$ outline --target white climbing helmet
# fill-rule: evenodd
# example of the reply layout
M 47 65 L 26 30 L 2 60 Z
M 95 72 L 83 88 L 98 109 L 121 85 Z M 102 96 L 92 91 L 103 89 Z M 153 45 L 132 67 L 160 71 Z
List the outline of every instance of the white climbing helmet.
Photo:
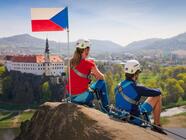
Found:
M 76 48 L 84 49 L 91 46 L 91 44 L 89 40 L 81 39 L 79 39 L 76 44 Z
M 128 60 L 125 65 L 125 69 L 124 67 L 125 71 L 125 73 L 131 74 L 135 74 L 137 70 L 138 72 L 138 69 L 141 73 L 140 64 L 137 60 Z

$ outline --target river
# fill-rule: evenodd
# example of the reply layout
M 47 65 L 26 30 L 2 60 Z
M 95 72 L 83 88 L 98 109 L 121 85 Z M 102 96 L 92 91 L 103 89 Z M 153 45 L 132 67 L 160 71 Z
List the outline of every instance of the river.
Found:
M 18 128 L 5 128 L 7 129 L 3 128 L 4 129 L 0 128 L 0 140 L 13 140 L 19 133 L 20 129 Z

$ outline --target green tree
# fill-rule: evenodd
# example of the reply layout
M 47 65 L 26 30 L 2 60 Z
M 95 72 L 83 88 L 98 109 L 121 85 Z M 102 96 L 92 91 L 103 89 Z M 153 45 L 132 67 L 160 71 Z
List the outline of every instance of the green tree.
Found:
M 52 93 L 50 89 L 49 82 L 47 81 L 43 83 L 42 86 L 42 101 L 44 101 L 45 102 L 50 100 L 52 95 Z
M 186 73 L 179 73 L 178 75 L 177 73 L 176 79 L 179 79 L 184 81 L 185 83 L 186 81 Z
M 12 90 L 13 84 L 12 83 L 13 81 L 11 77 L 10 76 L 6 76 L 8 77 L 3 78 L 2 83 L 2 87 L 3 97 L 5 98 L 12 99 L 13 97 Z
M 181 73 L 185 73 L 186 71 L 186 67 L 184 66 L 175 66 L 177 67 L 173 67 L 173 71 L 174 69 L 173 73 L 173 77 L 176 78 L 177 75 Z
M 181 97 L 183 95 L 184 91 L 184 89 L 182 88 L 177 80 L 173 78 L 170 78 L 166 80 L 166 91 L 168 94 L 166 98 L 167 98 L 166 101 L 171 103 L 171 102 L 173 103 L 178 101 L 179 97 Z
M 4 66 L 0 66 L 0 76 L 2 76 L 5 72 L 5 67 Z
M 13 91 L 14 98 L 13 99 L 16 103 L 23 104 L 32 104 L 34 101 L 34 96 L 33 89 L 31 84 L 28 80 L 24 79 L 26 80 L 21 81 L 20 80 L 21 84 L 17 84 L 19 85 L 13 87 L 12 91 Z M 14 85 L 16 85 L 15 83 Z
M 110 72 L 109 72 L 105 74 L 105 78 L 107 86 L 107 90 L 109 94 L 110 102 L 113 103 L 114 101 L 114 95 L 113 90 L 114 92 L 114 87 L 113 74 Z
M 178 78 L 179 83 L 184 90 L 185 92 L 183 96 L 182 97 L 183 100 L 186 100 L 186 73 L 181 73 L 177 75 L 177 80 Z

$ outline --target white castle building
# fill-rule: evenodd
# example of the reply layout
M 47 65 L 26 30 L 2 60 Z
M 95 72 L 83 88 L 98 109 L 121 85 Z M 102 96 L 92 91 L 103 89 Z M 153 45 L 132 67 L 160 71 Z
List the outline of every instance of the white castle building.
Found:
M 50 55 L 49 48 L 48 39 L 46 39 L 46 46 L 44 55 L 22 55 L 10 56 L 6 56 L 6 60 L 5 65 L 8 71 L 19 71 L 22 73 L 29 73 L 37 75 L 41 75 L 45 74 L 47 76 L 60 76 L 65 72 L 64 69 L 64 61 L 60 56 L 56 55 Z

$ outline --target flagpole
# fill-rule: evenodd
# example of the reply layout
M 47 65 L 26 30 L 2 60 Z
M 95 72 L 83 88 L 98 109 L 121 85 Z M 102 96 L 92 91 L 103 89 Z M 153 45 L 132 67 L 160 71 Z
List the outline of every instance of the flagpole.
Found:
M 69 37 L 69 28 L 67 28 L 67 40 L 68 54 L 68 61 L 67 59 L 68 63 L 67 66 L 68 76 L 69 90 L 69 98 L 70 96 L 69 100 L 71 101 L 71 81 L 70 76 L 71 78 L 70 71 L 70 50 Z
M 67 41 L 68 45 L 67 43 L 68 51 L 68 61 L 67 59 L 68 63 L 67 61 L 68 65 L 67 63 L 68 78 L 68 83 L 69 85 L 68 84 L 69 88 L 68 86 L 69 90 L 69 94 L 68 92 L 69 96 L 69 98 L 70 99 L 66 100 L 71 102 L 71 80 L 70 67 L 70 47 L 69 34 L 69 24 L 68 22 L 67 30 Z M 68 11 L 69 5 L 69 1 L 67 0 L 68 1 L 67 8 L 68 6 L 67 11 L 68 15 L 69 14 Z M 68 21 L 69 21 L 69 16 L 68 17 Z

